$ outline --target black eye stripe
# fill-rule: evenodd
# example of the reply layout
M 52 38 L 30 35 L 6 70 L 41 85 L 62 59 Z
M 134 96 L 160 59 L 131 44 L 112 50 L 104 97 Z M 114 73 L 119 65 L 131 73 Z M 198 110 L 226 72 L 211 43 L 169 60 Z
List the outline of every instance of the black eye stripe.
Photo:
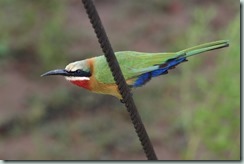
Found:
M 75 71 L 69 71 L 68 73 L 69 75 L 67 76 L 81 77 L 90 77 L 91 75 L 91 73 L 89 72 L 84 71 L 80 69 L 79 69 Z

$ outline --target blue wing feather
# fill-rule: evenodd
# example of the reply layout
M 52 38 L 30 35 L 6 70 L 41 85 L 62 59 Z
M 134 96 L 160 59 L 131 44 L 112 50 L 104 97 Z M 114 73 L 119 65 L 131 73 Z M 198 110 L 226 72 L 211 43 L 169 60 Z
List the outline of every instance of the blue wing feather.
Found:
M 139 76 L 133 85 L 133 87 L 139 87 L 143 85 L 149 81 L 151 80 L 151 78 L 159 76 L 165 74 L 167 74 L 169 69 L 170 69 L 176 66 L 182 62 L 187 61 L 185 57 L 180 57 L 182 58 L 177 58 L 168 60 L 165 64 L 161 65 L 158 66 L 158 69 L 154 70 L 150 72 L 145 73 Z

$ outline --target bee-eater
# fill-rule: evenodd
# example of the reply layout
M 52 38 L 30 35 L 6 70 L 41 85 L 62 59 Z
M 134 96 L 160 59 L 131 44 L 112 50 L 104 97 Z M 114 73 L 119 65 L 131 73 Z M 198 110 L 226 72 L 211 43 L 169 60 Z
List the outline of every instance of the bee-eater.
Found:
M 125 79 L 127 84 L 132 88 L 139 87 L 143 85 L 148 82 L 151 78 L 166 74 L 167 74 L 169 69 L 172 69 L 179 64 L 186 61 L 188 57 L 208 51 L 225 47 L 227 47 L 229 44 L 227 40 L 220 40 L 222 41 L 217 41 L 203 44 L 174 53 L 150 53 L 130 51 L 126 51 L 116 52 L 115 54 Z M 74 62 L 69 64 L 64 69 L 60 69 L 49 71 L 41 76 L 54 75 L 60 75 L 64 76 L 67 80 L 76 85 L 97 93 L 106 94 L 112 95 L 120 99 L 122 99 L 106 60 L 104 55 L 92 58 Z

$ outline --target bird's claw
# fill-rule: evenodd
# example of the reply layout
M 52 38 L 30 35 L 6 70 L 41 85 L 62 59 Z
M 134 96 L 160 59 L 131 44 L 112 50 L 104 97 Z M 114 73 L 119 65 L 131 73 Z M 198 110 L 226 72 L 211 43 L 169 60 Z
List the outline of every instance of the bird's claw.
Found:
M 120 102 L 124 104 L 125 103 L 123 99 L 120 99 Z
M 120 99 L 120 102 L 124 104 L 126 102 L 122 99 Z M 133 96 L 133 93 L 130 93 L 131 97 Z

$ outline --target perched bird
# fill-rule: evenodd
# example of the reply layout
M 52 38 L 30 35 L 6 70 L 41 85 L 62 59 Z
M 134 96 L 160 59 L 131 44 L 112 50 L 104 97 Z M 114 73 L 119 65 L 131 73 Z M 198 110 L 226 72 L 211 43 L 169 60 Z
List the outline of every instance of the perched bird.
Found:
M 222 40 L 203 44 L 174 53 L 150 53 L 130 51 L 126 51 L 116 52 L 115 54 L 125 79 L 127 84 L 132 88 L 139 87 L 143 85 L 148 82 L 151 78 L 166 74 L 167 74 L 169 69 L 172 69 L 179 64 L 186 61 L 188 57 L 208 51 L 225 47 L 227 47 L 229 44 L 227 40 Z M 67 80 L 76 85 L 84 88 L 93 92 L 112 95 L 122 100 L 122 98 L 115 83 L 114 79 L 107 63 L 105 56 L 99 56 L 88 59 L 74 62 L 67 65 L 65 69 L 59 69 L 50 71 L 40 76 L 56 75 L 60 75 L 64 76 Z

